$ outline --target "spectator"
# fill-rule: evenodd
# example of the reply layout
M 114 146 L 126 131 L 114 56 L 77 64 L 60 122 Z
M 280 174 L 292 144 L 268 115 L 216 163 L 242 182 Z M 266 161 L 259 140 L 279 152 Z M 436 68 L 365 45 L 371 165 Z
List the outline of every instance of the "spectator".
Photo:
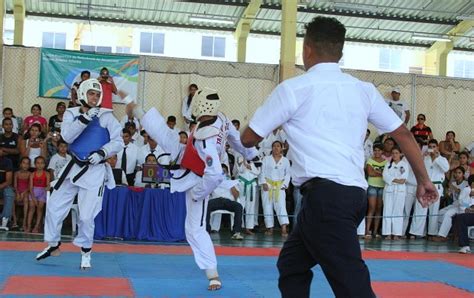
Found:
M 256 165 L 253 161 L 248 162 L 240 154 L 237 158 L 236 164 L 238 175 L 238 179 L 240 182 L 240 201 L 243 205 L 245 212 L 245 222 L 244 220 L 245 233 L 249 235 L 255 234 L 251 230 L 258 225 L 258 217 L 256 222 L 255 216 L 258 212 L 258 177 L 261 171 L 261 168 L 256 166 Z
M 193 121 L 192 120 L 189 124 L 188 129 L 189 127 L 189 131 L 187 132 L 188 136 L 192 133 L 195 128 L 195 127 L 197 124 L 197 122 Z
M 16 205 L 23 205 L 23 222 L 21 230 L 23 231 L 27 230 L 27 221 L 29 198 L 29 186 L 30 176 L 31 172 L 29 170 L 31 161 L 28 157 L 24 157 L 20 159 L 19 170 L 15 172 L 14 177 L 14 186 L 16 194 L 16 204 L 14 204 L 14 211 L 16 210 Z M 14 225 L 16 225 L 18 219 L 17 212 L 14 212 L 14 221 Z
M 131 137 L 131 133 L 126 128 L 122 132 L 122 136 L 124 143 L 124 148 L 117 154 L 116 159 L 119 160 L 115 162 L 118 169 L 122 169 L 126 175 L 127 185 L 134 185 L 135 173 L 135 169 L 136 171 L 138 157 L 139 149 L 134 143 L 131 143 L 132 138 Z
M 129 131 L 131 135 L 131 142 L 133 143 L 139 148 L 145 145 L 146 143 L 143 135 L 138 131 L 137 130 L 136 124 L 133 122 L 127 122 L 125 125 L 125 129 Z
M 49 188 L 50 183 L 51 179 L 49 172 L 45 170 L 46 162 L 45 157 L 39 156 L 34 159 L 35 171 L 31 173 L 30 178 L 30 198 L 29 204 L 27 228 L 26 233 L 39 233 L 42 228 L 42 222 L 44 214 L 44 207 L 46 203 L 46 193 Z M 33 222 L 33 217 L 36 212 L 36 217 L 35 226 L 32 231 L 31 229 Z
M 8 223 L 12 215 L 13 207 L 15 196 L 12 186 L 13 182 L 13 168 L 10 159 L 0 156 L 0 195 L 3 199 L 3 210 L 0 216 L 1 222 L 0 229 L 8 231 Z
M 284 144 L 286 140 L 284 133 L 278 128 L 277 128 L 270 134 L 260 142 L 259 146 L 260 156 L 267 156 L 271 155 L 273 143 L 276 141 L 278 141 L 282 143 L 280 144 Z
M 133 106 L 132 104 L 128 104 L 127 106 L 126 104 L 126 115 L 121 119 L 120 124 L 121 124 L 123 128 L 127 128 L 127 124 L 132 123 L 134 123 L 135 127 L 135 130 L 140 130 L 140 124 L 139 119 L 134 116 L 133 111 Z
M 472 142 L 465 147 L 464 151 L 468 152 L 473 158 L 474 156 L 474 141 Z
M 187 143 L 188 138 L 188 134 L 184 131 L 180 131 L 182 132 L 179 132 L 180 139 L 180 143 L 186 145 Z
M 373 154 L 373 143 L 369 138 L 369 137 L 371 133 L 370 129 L 367 129 L 367 130 L 364 143 L 364 149 L 365 163 Z
M 465 171 L 464 177 L 466 181 L 470 175 L 473 174 L 474 174 L 474 172 L 471 171 L 471 168 L 469 164 L 469 154 L 466 152 L 462 152 L 458 155 L 459 165 L 459 166 L 463 168 Z
M 198 89 L 198 86 L 195 84 L 190 84 L 188 88 L 188 95 L 183 99 L 182 108 L 182 115 L 186 124 L 188 124 L 193 121 L 191 105 L 193 97 Z
M 67 165 L 71 160 L 72 158 L 67 152 L 68 148 L 68 144 L 64 141 L 59 139 L 58 143 L 58 147 L 57 153 L 53 154 L 49 162 L 48 169 L 51 170 L 52 176 L 51 180 L 57 179 L 59 178 L 59 174 L 63 167 Z
M 78 94 L 77 94 L 79 87 L 83 81 L 85 81 L 89 79 L 91 74 L 90 73 L 89 71 L 85 70 L 83 72 L 82 70 L 80 77 L 81 81 L 77 82 L 74 83 L 72 88 L 71 91 L 71 100 L 69 103 L 69 107 L 72 107 L 79 106 L 81 105 L 77 102 L 78 100 Z
M 385 160 L 390 161 L 392 157 L 392 149 L 393 149 L 395 145 L 395 141 L 391 138 L 386 138 L 383 144 L 383 151 L 382 156 Z
M 240 129 L 240 125 L 241 125 L 239 120 L 235 119 L 231 121 L 234 126 L 238 132 Z
M 234 213 L 234 223 L 232 229 L 233 237 L 232 235 L 231 239 L 236 240 L 243 240 L 243 236 L 241 234 L 242 224 L 242 220 L 243 208 L 241 204 L 237 202 L 239 196 L 239 192 L 236 186 L 238 185 L 238 181 L 230 180 L 229 171 L 226 164 L 222 164 L 222 167 L 224 174 L 226 177 L 216 189 L 211 193 L 207 208 L 206 225 L 207 231 L 211 233 L 211 227 L 210 223 L 211 217 L 211 213 L 215 211 L 221 210 L 225 210 Z
M 404 209 L 406 192 L 406 182 L 409 172 L 409 164 L 402 158 L 401 151 L 397 146 L 392 149 L 392 159 L 388 165 L 384 167 L 383 174 L 383 178 L 385 185 L 383 196 L 383 213 L 382 234 L 388 239 L 399 240 L 402 235 L 403 225 L 403 217 L 401 217 Z
M 24 137 L 19 139 L 19 148 L 21 157 L 29 157 L 31 161 L 31 167 L 34 167 L 34 161 L 36 157 L 41 156 L 46 159 L 47 155 L 47 150 L 46 145 L 42 137 L 41 128 L 40 124 L 34 122 L 28 130 Z
M 289 223 L 286 207 L 286 195 L 285 190 L 288 188 L 290 180 L 290 164 L 288 159 L 282 155 L 283 145 L 281 141 L 274 141 L 271 154 L 263 159 L 262 168 L 258 183 L 262 186 L 262 204 L 266 229 L 265 235 L 273 235 L 274 219 L 273 211 L 274 209 L 282 229 L 281 233 L 283 237 L 287 237 L 288 233 L 287 227 Z
M 442 156 L 451 161 L 452 158 L 456 156 L 456 154 L 459 154 L 461 150 L 460 144 L 456 141 L 455 140 L 455 135 L 454 131 L 447 131 L 445 140 L 440 142 L 439 145 L 439 150 Z
M 143 180 L 143 172 L 142 170 L 138 170 L 136 174 L 134 184 L 135 187 L 150 187 L 152 186 L 148 183 L 144 183 Z M 153 154 L 148 154 L 145 159 L 145 164 L 158 164 L 158 162 L 156 156 Z
M 11 118 L 4 118 L 2 121 L 2 126 L 4 133 L 0 137 L 0 156 L 3 156 L 9 159 L 12 163 L 13 169 L 17 169 L 18 165 L 19 154 L 20 154 L 18 147 L 19 139 L 18 141 L 19 136 L 12 131 L 13 127 L 13 122 Z
M 22 120 L 14 116 L 13 111 L 11 108 L 7 107 L 3 109 L 3 117 L 0 118 L 0 120 L 3 124 L 3 119 L 8 118 L 10 118 L 12 121 L 13 129 L 12 127 L 12 132 L 15 132 L 13 133 L 18 134 L 19 132 L 19 127 L 23 126 L 22 125 Z M 4 133 L 3 127 L 1 133 Z
M 60 131 L 54 131 L 56 132 L 51 132 L 49 133 L 44 141 L 46 144 L 47 151 L 47 155 L 45 156 L 47 160 L 48 163 L 49 159 L 58 152 L 59 142 L 60 144 L 61 138 Z
M 408 106 L 405 101 L 399 99 L 401 94 L 399 88 L 393 88 L 391 94 L 391 99 L 388 100 L 388 104 L 392 109 L 405 124 L 406 125 L 407 125 L 410 119 L 410 112 L 408 108 Z
M 116 168 L 117 162 L 117 155 L 113 155 L 106 160 L 112 169 L 113 174 L 114 178 L 115 184 L 119 186 L 120 185 L 125 186 L 132 185 L 134 184 L 128 184 L 127 180 L 128 180 L 124 171 L 120 168 Z
M 446 158 L 440 155 L 437 139 L 433 139 L 428 142 L 428 150 L 425 154 L 424 161 L 425 167 L 432 182 L 437 188 L 440 199 L 443 195 L 443 182 L 445 177 L 445 173 L 449 170 L 449 164 Z M 428 235 L 434 236 L 438 234 L 438 223 L 436 216 L 439 210 L 440 200 L 439 199 L 427 208 L 423 208 L 417 200 L 415 203 L 415 208 L 412 223 L 410 230 L 411 238 L 414 239 L 418 236 L 424 236 L 427 218 L 426 217 L 429 212 Z
M 170 116 L 168 116 L 167 121 L 167 126 L 171 129 L 172 129 L 178 133 L 179 133 L 179 131 L 176 127 L 176 117 L 172 115 Z
M 32 115 L 26 117 L 24 120 L 22 131 L 24 134 L 34 123 L 38 123 L 40 126 L 40 132 L 46 133 L 47 131 L 47 127 L 48 123 L 46 119 L 47 118 L 42 117 L 41 114 L 42 109 L 40 105 L 39 104 L 36 104 L 32 105 L 31 110 Z
M 383 199 L 383 192 L 385 185 L 383 178 L 383 171 L 387 161 L 382 156 L 384 146 L 379 143 L 375 143 L 373 149 L 373 156 L 368 159 L 366 166 L 366 172 L 368 176 L 368 187 L 367 191 L 368 199 L 368 207 L 366 221 L 365 239 L 372 239 L 372 234 L 376 234 L 376 238 L 380 238 L 379 230 L 381 218 L 380 217 L 382 213 Z M 373 222 L 373 231 L 371 231 L 372 224 Z
M 63 117 L 66 109 L 66 106 L 64 102 L 59 102 L 58 104 L 57 102 L 56 110 L 57 114 L 51 117 L 50 117 L 48 125 L 49 127 L 49 131 L 52 132 L 59 132 L 61 129 L 61 125 L 63 121 Z
M 101 107 L 104 108 L 112 109 L 113 108 L 112 101 L 112 94 L 117 94 L 117 88 L 114 82 L 113 78 L 110 74 L 108 69 L 105 67 L 103 67 L 100 72 L 100 75 L 98 79 L 100 83 L 102 86 L 103 93 L 102 94 L 102 100 Z
M 437 237 L 433 237 L 432 241 L 441 242 L 447 241 L 447 237 L 452 225 L 452 218 L 457 214 L 462 214 L 466 208 L 470 206 L 471 201 L 469 197 L 469 194 L 471 190 L 468 182 L 464 178 L 464 169 L 461 167 L 459 167 L 454 170 L 454 181 L 449 184 L 449 191 L 453 200 L 452 204 L 440 210 L 438 214 L 438 221 L 440 225 Z M 463 190 L 467 188 L 469 190 Z
M 144 163 L 146 158 L 149 154 L 153 154 L 161 164 L 167 164 L 163 161 L 159 159 L 161 154 L 166 153 L 158 146 L 156 141 L 148 137 L 148 143 L 140 148 L 138 152 L 138 164 L 140 165 Z
M 463 214 L 459 214 L 455 217 L 456 219 L 456 228 L 458 239 L 458 243 L 460 248 L 459 253 L 465 254 L 470 253 L 469 241 L 468 232 L 468 227 L 474 226 L 474 175 L 471 175 L 468 180 L 469 187 L 464 188 L 463 193 L 467 200 L 467 196 L 470 200 L 470 207 L 466 208 Z
M 428 144 L 428 141 L 433 138 L 433 136 L 432 131 L 430 127 L 425 125 L 426 117 L 424 114 L 419 114 L 417 117 L 417 124 L 411 128 L 411 131 L 415 138 L 418 138 L 422 140 L 424 144 Z

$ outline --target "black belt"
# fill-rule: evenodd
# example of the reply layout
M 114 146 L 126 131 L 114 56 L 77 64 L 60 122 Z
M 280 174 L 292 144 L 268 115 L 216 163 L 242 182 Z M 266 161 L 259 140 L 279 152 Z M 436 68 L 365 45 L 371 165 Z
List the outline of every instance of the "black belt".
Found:
M 58 190 L 66 178 L 72 168 L 74 164 L 76 164 L 82 168 L 74 177 L 71 182 L 75 182 L 79 179 L 86 173 L 89 168 L 90 164 L 88 160 L 84 161 L 79 159 L 73 155 L 71 160 L 66 166 L 54 187 L 51 191 L 51 192 L 54 190 Z M 102 164 L 106 162 L 107 161 L 103 160 L 98 164 Z

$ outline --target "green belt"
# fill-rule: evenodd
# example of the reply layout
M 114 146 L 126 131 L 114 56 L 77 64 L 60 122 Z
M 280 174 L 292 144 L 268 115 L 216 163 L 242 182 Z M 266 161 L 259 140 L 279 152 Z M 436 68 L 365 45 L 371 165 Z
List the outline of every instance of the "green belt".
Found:
M 437 184 L 441 185 L 444 183 L 441 181 L 432 181 L 433 184 Z
M 257 179 L 255 178 L 251 180 L 248 180 L 244 178 L 241 176 L 239 176 L 238 178 L 242 183 L 243 181 L 244 187 L 244 196 L 246 196 L 247 191 L 247 187 L 249 186 L 251 187 L 252 185 L 252 184 L 256 183 Z M 251 192 L 250 201 L 253 201 L 253 193 L 252 189 L 250 189 Z

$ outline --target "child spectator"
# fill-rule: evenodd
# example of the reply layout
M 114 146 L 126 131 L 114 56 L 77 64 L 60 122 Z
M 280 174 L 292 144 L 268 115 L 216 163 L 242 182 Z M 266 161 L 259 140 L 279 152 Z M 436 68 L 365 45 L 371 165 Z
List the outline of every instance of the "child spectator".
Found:
M 385 160 L 390 161 L 391 159 L 392 149 L 393 149 L 395 145 L 395 141 L 391 138 L 387 138 L 383 143 L 383 152 L 382 156 Z
M 240 201 L 244 207 L 245 213 L 245 219 L 244 223 L 245 229 L 245 233 L 250 235 L 254 234 L 251 230 L 259 223 L 255 220 L 255 216 L 258 212 L 258 178 L 261 169 L 256 166 L 254 162 L 247 162 L 240 154 L 237 158 L 237 164 L 238 179 L 240 182 L 239 187 L 240 185 Z
M 30 176 L 31 172 L 29 171 L 30 165 L 30 160 L 27 156 L 20 159 L 19 169 L 14 175 L 14 186 L 16 193 L 16 205 L 23 206 L 23 215 L 22 230 L 25 231 L 27 230 L 28 204 L 29 206 L 29 192 Z M 16 210 L 14 213 L 14 225 L 18 225 L 17 224 L 18 219 Z
M 190 84 L 188 88 L 188 95 L 183 99 L 181 112 L 185 122 L 185 124 L 188 124 L 193 121 L 192 116 L 192 108 L 191 106 L 192 100 L 195 94 L 199 87 L 195 84 Z
M 48 123 L 47 119 L 42 116 L 41 115 L 42 107 L 38 104 L 34 104 L 31 108 L 31 113 L 32 115 L 26 117 L 24 120 L 22 131 L 24 133 L 29 130 L 29 129 L 34 123 L 38 123 L 40 126 L 40 132 L 45 133 L 47 132 L 47 127 Z
M 403 211 L 405 203 L 406 189 L 406 182 L 409 172 L 409 167 L 407 162 L 402 158 L 400 149 L 397 147 L 392 148 L 392 159 L 388 165 L 383 169 L 383 178 L 385 185 L 383 196 L 383 213 L 382 234 L 388 239 L 399 240 L 402 235 L 403 225 Z
M 273 209 L 275 211 L 282 229 L 281 233 L 283 237 L 287 237 L 288 233 L 287 227 L 289 223 L 286 207 L 286 195 L 285 190 L 288 188 L 290 180 L 290 165 L 289 160 L 282 155 L 283 143 L 279 141 L 274 141 L 272 147 L 271 155 L 264 157 L 262 164 L 262 170 L 259 179 L 259 183 L 262 187 L 262 203 L 264 215 L 264 220 L 267 230 L 264 235 L 273 235 L 274 220 Z
M 135 144 L 139 148 L 145 145 L 146 143 L 143 136 L 141 134 L 137 129 L 136 124 L 133 122 L 127 122 L 125 125 L 125 129 L 129 131 L 131 135 L 131 142 Z
M 18 134 L 20 130 L 19 127 L 21 127 L 22 123 L 22 121 L 19 121 L 17 117 L 14 116 L 13 111 L 11 108 L 7 107 L 3 109 L 3 116 L 0 120 L 3 122 L 4 119 L 8 118 L 12 120 L 12 132 L 16 134 Z M 2 129 L 1 133 L 3 133 L 5 132 L 3 128 Z
M 25 134 L 24 138 L 20 138 L 19 146 L 20 152 L 21 157 L 29 157 L 31 163 L 31 167 L 34 167 L 34 161 L 36 157 L 41 156 L 46 159 L 47 153 L 46 145 L 42 137 L 41 128 L 40 124 L 34 122 L 29 128 L 27 133 Z
M 365 239 L 372 239 L 372 232 L 377 238 L 381 237 L 378 233 L 381 219 L 380 218 L 382 212 L 383 198 L 383 191 L 385 184 L 382 177 L 384 168 L 387 162 L 382 156 L 384 146 L 377 142 L 373 147 L 373 156 L 367 161 L 366 170 L 368 177 L 368 187 L 367 191 L 368 199 L 368 207 L 366 223 Z M 373 224 L 373 229 L 371 232 L 372 222 Z
M 179 131 L 176 127 L 176 117 L 172 115 L 171 115 L 169 116 L 168 117 L 166 123 L 169 128 L 172 129 L 178 133 L 179 133 Z
M 51 181 L 49 172 L 45 171 L 46 162 L 44 157 L 39 156 L 34 159 L 35 170 L 30 176 L 30 198 L 28 214 L 28 221 L 27 232 L 39 233 L 44 213 L 44 207 L 46 203 L 47 190 Z M 32 231 L 31 229 L 33 221 L 33 217 L 36 212 L 36 219 L 35 226 Z
M 112 169 L 113 174 L 116 186 L 124 185 L 122 186 L 128 186 L 127 178 L 124 171 L 120 168 L 116 168 L 117 162 L 117 155 L 114 155 L 112 156 L 106 160 Z
M 63 121 L 63 117 L 66 109 L 66 104 L 63 102 L 58 102 L 56 108 L 56 110 L 57 114 L 49 118 L 48 126 L 50 132 L 58 132 L 61 130 L 61 126 Z
M 60 178 L 59 177 L 60 171 L 61 171 L 63 167 L 67 165 L 70 161 L 71 160 L 71 156 L 67 153 L 68 148 L 68 144 L 62 140 L 60 140 L 58 144 L 58 152 L 51 157 L 48 168 L 52 173 L 52 180 Z
M 59 148 L 59 144 L 61 140 L 60 130 L 56 130 L 56 131 L 48 133 L 48 134 L 44 141 L 46 144 L 47 152 L 46 159 L 48 163 L 50 159 L 50 158 L 56 154 L 58 152 Z
M 466 254 L 471 252 L 469 245 L 468 231 L 468 227 L 473 226 L 474 224 L 474 175 L 472 175 L 467 179 L 469 186 L 463 189 L 460 195 L 460 199 L 463 203 L 462 207 L 464 208 L 464 214 L 460 214 L 456 216 L 456 229 L 458 239 L 458 243 L 460 248 L 459 253 Z
M 184 131 L 180 131 L 182 132 L 179 132 L 180 139 L 180 143 L 183 144 L 187 144 L 188 134 Z

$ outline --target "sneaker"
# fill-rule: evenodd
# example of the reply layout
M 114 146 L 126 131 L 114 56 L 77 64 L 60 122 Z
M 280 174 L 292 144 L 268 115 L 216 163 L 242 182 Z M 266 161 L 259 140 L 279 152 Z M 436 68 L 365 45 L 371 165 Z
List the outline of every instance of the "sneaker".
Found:
M 0 225 L 0 230 L 9 231 L 8 224 L 9 219 L 7 217 L 3 217 L 2 220 L 1 227 Z
M 81 270 L 86 270 L 90 268 L 91 266 L 91 251 L 86 252 L 82 251 L 81 252 Z
M 40 253 L 36 256 L 36 260 L 39 261 L 46 258 L 50 256 L 55 256 L 55 257 L 59 256 L 61 252 L 60 253 L 59 246 L 61 245 L 60 241 L 57 246 L 48 246 Z
M 231 238 L 231 239 L 236 240 L 243 240 L 244 238 L 241 234 L 240 232 L 236 232 L 238 233 L 234 233 L 234 234 Z
M 471 252 L 470 247 L 468 246 L 464 246 L 463 248 L 462 246 L 458 252 L 462 254 L 467 254 Z

